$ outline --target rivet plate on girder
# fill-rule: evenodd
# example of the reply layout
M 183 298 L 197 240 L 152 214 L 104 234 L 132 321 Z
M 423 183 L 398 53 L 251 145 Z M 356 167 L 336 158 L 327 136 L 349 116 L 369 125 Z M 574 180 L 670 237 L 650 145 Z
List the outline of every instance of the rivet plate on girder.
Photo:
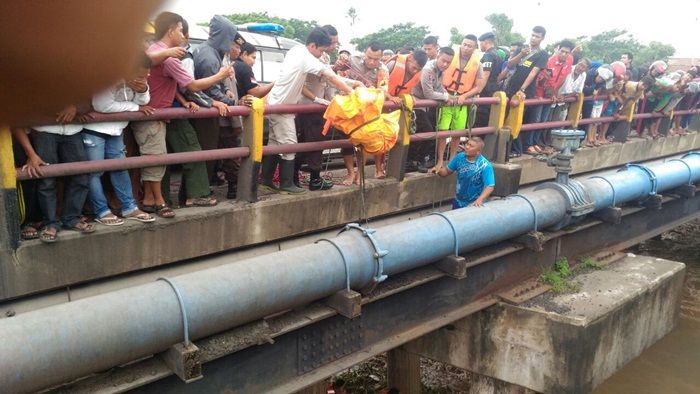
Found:
M 302 374 L 345 356 L 361 348 L 364 338 L 361 316 L 352 319 L 348 319 L 342 316 L 336 316 L 302 329 L 298 335 L 298 375 Z

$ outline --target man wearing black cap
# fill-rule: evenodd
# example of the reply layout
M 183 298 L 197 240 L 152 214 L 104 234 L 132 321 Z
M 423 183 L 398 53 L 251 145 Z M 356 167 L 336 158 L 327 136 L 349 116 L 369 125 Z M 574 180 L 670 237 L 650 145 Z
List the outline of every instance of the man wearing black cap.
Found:
M 480 94 L 481 97 L 491 97 L 498 90 L 498 85 L 497 78 L 502 66 L 502 61 L 496 50 L 495 41 L 495 34 L 492 32 L 483 33 L 478 39 L 480 49 L 483 53 L 481 62 L 483 73 L 483 79 L 485 85 Z M 488 126 L 490 110 L 490 106 L 486 105 L 478 105 L 474 127 L 483 127 Z
M 195 78 L 203 78 L 213 74 L 221 67 L 225 56 L 230 53 L 233 46 L 239 47 L 235 54 L 240 54 L 240 46 L 246 42 L 238 32 L 236 26 L 228 19 L 220 15 L 216 15 L 210 20 L 209 31 L 209 38 L 194 51 Z M 231 148 L 239 146 L 240 124 L 231 124 L 232 117 L 226 117 L 224 112 L 218 119 L 198 119 L 193 122 L 197 131 L 202 150 L 221 148 Z M 227 89 L 226 83 L 222 81 L 208 88 L 205 93 L 214 100 L 222 102 L 229 106 L 237 104 L 235 84 L 233 80 Z M 236 190 L 239 160 L 229 159 L 223 162 L 222 168 L 229 186 L 226 198 L 232 199 L 236 197 Z M 214 162 L 207 162 L 208 178 L 212 179 L 214 172 Z

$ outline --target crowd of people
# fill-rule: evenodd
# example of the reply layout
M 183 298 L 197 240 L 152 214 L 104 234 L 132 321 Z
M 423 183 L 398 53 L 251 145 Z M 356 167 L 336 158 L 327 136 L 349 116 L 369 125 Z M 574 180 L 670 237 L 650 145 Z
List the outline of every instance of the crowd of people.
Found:
M 567 99 L 580 93 L 597 98 L 584 104 L 583 117 L 622 116 L 636 103 L 644 102 L 639 111 L 669 113 L 675 108 L 695 108 L 700 84 L 697 65 L 686 72 L 667 72 L 667 64 L 659 60 L 641 71 L 632 65 L 633 54 L 621 53 L 619 61 L 604 65 L 581 56 L 581 47 L 565 39 L 551 56 L 541 45 L 546 35 L 545 27 L 535 26 L 528 42 L 499 47 L 494 33 L 466 34 L 457 48 L 439 46 L 437 36 L 426 37 L 421 48 L 386 49 L 380 42 L 371 42 L 361 55 L 338 50 L 338 32 L 331 24 L 312 29 L 304 44 L 288 50 L 279 74 L 271 84 L 258 83 L 253 72 L 258 49 L 243 38 L 229 19 L 215 15 L 209 23 L 209 38 L 194 49 L 189 45 L 189 25 L 180 15 L 164 11 L 155 18 L 153 34 L 138 65 L 113 86 L 95 95 L 90 103 L 75 103 L 57 114 L 56 124 L 13 129 L 16 164 L 31 176 L 40 175 L 45 164 L 124 158 L 131 139 L 137 153 L 143 156 L 240 146 L 241 118 L 227 113 L 230 105 L 250 105 L 253 97 L 265 98 L 267 104 L 328 103 L 338 94 L 347 94 L 357 87 L 378 88 L 389 102 L 402 103 L 402 94 L 441 102 L 440 108 L 415 108 L 416 127 L 419 132 L 453 130 L 488 126 L 490 107 L 467 105 L 468 98 L 489 97 L 499 90 L 515 101 L 531 98 L 552 99 L 550 104 L 526 106 L 524 123 L 536 123 L 566 119 L 569 105 Z M 87 211 L 98 225 L 118 226 L 129 220 L 147 223 L 176 216 L 170 196 L 170 168 L 156 165 L 131 175 L 125 170 L 109 172 L 108 191 L 101 173 L 75 175 L 58 182 L 52 177 L 21 182 L 23 223 L 22 238 L 54 243 L 61 228 L 87 234 L 96 231 L 96 225 L 85 219 Z M 495 186 L 492 166 L 482 154 L 483 141 L 476 136 L 463 141 L 459 138 L 442 139 L 410 145 L 406 170 L 428 172 L 444 176 L 457 173 L 455 208 L 482 205 Z M 182 179 L 177 205 L 185 207 L 212 207 L 218 203 L 211 191 L 213 186 L 227 183 L 227 199 L 236 199 L 239 161 L 233 160 L 181 164 Z M 299 169 L 305 165 L 310 174 L 308 190 L 327 190 L 335 185 L 322 177 L 322 151 L 264 156 L 260 187 L 276 193 L 297 194 L 307 192 L 299 180 Z M 347 137 L 341 132 L 321 134 L 324 121 L 321 113 L 269 114 L 269 145 L 284 145 Z M 99 122 L 91 122 L 92 114 L 135 111 L 148 115 L 169 107 L 182 107 L 194 113 L 203 107 L 217 108 L 218 118 Z M 511 141 L 510 157 L 551 153 L 546 129 L 524 133 Z M 340 184 L 350 186 L 360 182 L 353 148 L 341 150 L 346 172 Z M 588 126 L 587 145 L 608 144 L 608 123 Z M 659 119 L 648 119 L 640 135 L 658 139 Z M 384 154 L 374 155 L 375 178 L 385 178 Z M 678 116 L 670 133 L 686 133 L 688 118 Z M 607 94 L 607 100 L 596 99 Z

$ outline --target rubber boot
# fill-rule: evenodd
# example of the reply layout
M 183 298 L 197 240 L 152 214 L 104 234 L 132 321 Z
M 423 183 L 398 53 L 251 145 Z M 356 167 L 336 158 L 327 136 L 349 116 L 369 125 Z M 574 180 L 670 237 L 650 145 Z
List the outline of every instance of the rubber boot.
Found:
M 269 156 L 264 156 L 262 160 L 262 178 L 260 188 L 265 190 L 274 192 L 278 192 L 280 190 L 274 185 L 273 180 L 274 173 L 280 158 L 278 155 L 271 155 Z
M 228 186 L 226 198 L 229 199 L 236 199 L 237 195 L 237 182 L 229 181 Z
M 302 165 L 301 161 L 297 159 L 295 159 L 294 171 L 293 180 L 294 185 L 300 188 L 301 188 L 300 177 L 301 172 L 300 172 Z
M 295 170 L 294 160 L 288 160 L 280 159 L 280 185 L 279 192 L 282 194 L 298 194 L 305 193 L 307 190 L 296 186 L 293 181 L 294 175 L 294 168 Z

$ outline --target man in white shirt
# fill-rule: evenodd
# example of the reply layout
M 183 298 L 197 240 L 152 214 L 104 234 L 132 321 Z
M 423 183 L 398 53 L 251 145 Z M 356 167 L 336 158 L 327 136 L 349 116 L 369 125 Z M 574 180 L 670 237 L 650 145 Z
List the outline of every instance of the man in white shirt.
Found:
M 63 201 L 60 218 L 57 214 L 57 201 L 56 178 L 42 178 L 37 181 L 37 191 L 39 204 L 45 226 L 40 235 L 40 241 L 50 243 L 57 241 L 57 233 L 62 226 L 82 233 L 90 233 L 95 231 L 94 225 L 81 222 L 79 218 L 88 193 L 88 181 L 89 177 L 86 173 L 66 177 Z M 83 126 L 78 124 L 68 124 L 74 121 L 76 113 L 76 107 L 72 104 L 57 114 L 56 125 L 33 126 L 32 141 L 37 155 L 48 164 L 86 161 L 87 157 L 83 146 L 82 135 Z
M 325 77 L 328 81 L 342 91 L 348 93 L 353 90 L 318 59 L 322 56 L 331 44 L 331 39 L 327 32 L 320 28 L 315 28 L 308 36 L 305 47 L 299 46 L 290 49 L 286 56 L 275 84 L 267 97 L 267 103 L 271 105 L 278 104 L 296 104 L 302 96 L 302 90 L 308 73 Z M 267 156 L 263 158 L 262 169 L 263 175 L 262 186 L 267 189 L 285 194 L 296 194 L 305 192 L 305 189 L 298 187 L 293 183 L 295 153 Z M 280 145 L 297 144 L 297 139 L 294 114 L 272 114 L 268 116 L 270 122 L 269 139 L 268 145 Z M 275 187 L 272 180 L 275 168 L 278 163 L 280 167 L 280 188 Z
M 575 96 L 582 92 L 585 80 L 587 76 L 586 71 L 590 66 L 590 59 L 584 58 L 577 63 L 572 72 L 568 74 L 559 90 L 555 96 L 557 100 L 561 100 L 571 96 Z M 560 102 L 552 104 L 553 110 L 551 121 L 562 121 L 566 119 L 568 113 L 569 103 Z

